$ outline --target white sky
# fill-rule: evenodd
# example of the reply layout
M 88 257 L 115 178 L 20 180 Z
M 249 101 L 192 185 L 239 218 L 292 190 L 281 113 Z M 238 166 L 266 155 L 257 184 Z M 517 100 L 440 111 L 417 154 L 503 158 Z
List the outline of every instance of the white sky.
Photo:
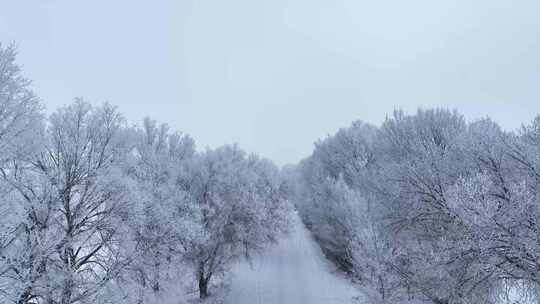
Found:
M 471 119 L 489 115 L 506 128 L 513 129 L 540 113 L 540 1 L 458 0 L 449 1 L 353 0 L 180 0 L 148 1 L 126 0 L 0 0 L 0 42 L 15 41 L 19 46 L 19 62 L 50 111 L 79 95 L 96 104 L 106 101 L 116 104 L 130 121 L 135 122 L 148 115 L 193 136 L 201 148 L 236 142 L 245 149 L 273 159 L 280 164 L 295 162 L 309 154 L 316 139 L 331 133 L 357 119 L 379 124 L 395 107 L 411 111 L 419 107 L 443 106 L 457 109 Z

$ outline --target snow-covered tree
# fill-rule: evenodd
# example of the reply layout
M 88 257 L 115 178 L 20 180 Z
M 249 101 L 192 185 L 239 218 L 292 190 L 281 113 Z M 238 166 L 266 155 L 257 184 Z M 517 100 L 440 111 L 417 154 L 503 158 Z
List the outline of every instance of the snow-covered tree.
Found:
M 394 303 L 400 288 L 399 278 L 389 271 L 389 260 L 393 255 L 393 251 L 380 221 L 386 212 L 376 199 L 385 192 L 380 187 L 382 183 L 378 172 L 379 167 L 380 148 L 374 143 L 379 131 L 374 127 L 358 121 L 349 128 L 339 130 L 336 135 L 317 143 L 312 156 L 301 163 L 295 200 L 304 221 L 310 229 L 327 257 L 352 276 L 365 292 L 367 297 L 375 303 Z
M 30 81 L 22 76 L 21 69 L 15 62 L 16 56 L 16 50 L 14 46 L 3 46 L 0 42 L 0 167 L 10 166 L 8 162 L 15 159 L 24 158 L 29 155 L 36 146 L 42 134 L 43 124 L 43 119 L 42 106 L 30 87 Z
M 28 266 L 34 268 L 47 279 L 40 282 L 39 293 L 30 290 L 26 299 L 20 302 L 25 304 L 35 298 L 47 303 L 91 303 L 102 287 L 110 282 L 120 271 L 126 265 L 127 261 L 117 245 L 120 235 L 119 227 L 124 213 L 126 188 L 120 170 L 114 165 L 121 156 L 121 140 L 117 136 L 122 124 L 122 119 L 114 107 L 107 105 L 95 108 L 80 99 L 73 104 L 60 109 L 51 115 L 44 142 L 39 154 L 27 162 L 27 175 L 14 170 L 10 172 L 12 183 L 22 204 L 25 215 L 33 220 L 34 225 L 29 230 L 36 230 L 38 234 L 34 237 L 39 253 L 40 260 L 30 262 Z
M 236 146 L 226 146 L 213 150 L 209 150 L 201 154 L 192 165 L 191 172 L 184 183 L 186 191 L 191 194 L 202 215 L 203 234 L 190 245 L 188 258 L 195 268 L 200 297 L 205 298 L 209 296 L 209 289 L 212 278 L 222 276 L 233 261 L 243 256 L 248 256 L 253 251 L 260 249 L 267 243 L 275 239 L 276 235 L 280 233 L 287 222 L 286 201 L 280 190 L 281 183 L 278 170 L 269 161 L 261 160 L 254 156 L 248 156 Z
M 145 118 L 142 128 L 132 128 L 126 131 L 126 136 L 129 140 L 129 152 L 125 159 L 123 167 L 126 174 L 132 181 L 132 191 L 130 195 L 133 203 L 130 212 L 130 220 L 128 224 L 133 242 L 132 253 L 132 262 L 126 276 L 134 278 L 137 285 L 135 294 L 127 295 L 137 298 L 137 303 L 144 303 L 148 293 L 158 293 L 169 280 L 172 272 L 178 272 L 187 271 L 181 261 L 185 253 L 185 249 L 200 232 L 200 218 L 198 210 L 191 199 L 190 194 L 182 190 L 181 182 L 184 177 L 186 168 L 193 158 L 195 153 L 194 142 L 190 137 L 177 132 L 171 134 L 167 125 L 158 125 L 155 121 Z M 176 284 L 175 288 L 180 288 L 180 284 Z
M 124 120 L 114 107 L 106 104 L 100 107 L 93 107 L 80 99 L 71 105 L 60 109 L 51 116 L 45 150 L 36 161 L 36 170 L 48 178 L 54 190 L 55 209 L 58 213 L 56 224 L 60 226 L 61 233 L 55 246 L 56 254 L 52 256 L 51 266 L 55 271 L 55 276 L 52 282 L 55 292 L 61 293 L 56 296 L 61 304 L 88 302 L 100 289 L 117 275 L 127 262 L 117 243 L 121 237 L 120 224 L 125 218 L 127 203 L 126 188 L 122 173 L 116 165 L 123 156 L 122 139 L 118 136 Z
M 489 118 L 468 124 L 458 112 L 436 109 L 419 111 L 412 116 L 398 110 L 378 128 L 369 128 L 357 123 L 318 143 L 312 155 L 300 164 L 297 175 L 296 201 L 303 219 L 328 257 L 354 277 L 373 303 L 426 303 L 443 304 L 466 303 L 495 303 L 507 288 L 523 291 L 530 297 L 538 287 L 536 273 L 538 257 L 536 244 L 540 237 L 537 228 L 538 167 L 540 118 L 524 127 L 519 134 L 504 132 Z
M 42 275 L 43 271 L 43 260 L 42 251 L 46 249 L 39 244 L 46 238 L 42 234 L 46 219 L 41 216 L 45 208 L 33 208 L 37 205 L 42 206 L 47 204 L 47 197 L 38 195 L 20 196 L 21 192 L 25 194 L 27 185 L 20 182 L 34 182 L 20 175 L 28 167 L 27 160 L 34 156 L 42 138 L 43 132 L 43 120 L 42 107 L 30 87 L 30 82 L 22 76 L 20 67 L 15 63 L 16 52 L 13 46 L 4 47 L 0 43 L 0 198 L 0 301 L 8 301 L 24 303 L 34 295 L 33 288 Z

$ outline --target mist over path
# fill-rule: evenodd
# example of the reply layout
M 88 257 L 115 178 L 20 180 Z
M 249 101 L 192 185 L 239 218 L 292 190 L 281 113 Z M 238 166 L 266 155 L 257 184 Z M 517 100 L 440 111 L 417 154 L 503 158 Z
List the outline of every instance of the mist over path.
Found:
M 234 276 L 231 287 L 231 292 L 225 304 L 300 304 L 304 303 L 315 304 L 345 304 L 354 303 L 352 298 L 359 294 L 346 280 L 331 273 L 331 267 L 323 256 L 321 251 L 312 239 L 309 233 L 301 222 L 296 212 L 294 218 L 294 229 L 290 235 L 282 240 L 276 245 L 268 249 L 260 256 L 255 257 L 251 267 L 248 263 L 239 263 L 233 270 Z

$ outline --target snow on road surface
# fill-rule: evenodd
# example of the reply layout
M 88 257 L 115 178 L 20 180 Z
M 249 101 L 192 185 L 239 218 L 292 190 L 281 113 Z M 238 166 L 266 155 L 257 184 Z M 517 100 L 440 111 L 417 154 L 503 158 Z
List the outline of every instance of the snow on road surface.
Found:
M 352 298 L 358 296 L 358 292 L 343 278 L 331 273 L 331 267 L 323 256 L 321 251 L 312 239 L 309 233 L 303 225 L 296 214 L 292 233 L 273 247 L 268 248 L 261 256 L 255 257 L 251 265 L 247 263 L 241 263 L 235 266 L 233 273 L 234 277 L 231 283 L 231 291 L 225 304 L 349 304 L 354 303 Z

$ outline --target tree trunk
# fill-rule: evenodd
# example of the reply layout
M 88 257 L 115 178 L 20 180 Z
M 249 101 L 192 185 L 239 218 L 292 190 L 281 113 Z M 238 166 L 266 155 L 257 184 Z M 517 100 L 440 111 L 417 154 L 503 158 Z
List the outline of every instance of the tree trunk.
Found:
M 145 274 L 142 269 L 139 269 L 139 273 L 140 277 L 139 276 L 141 287 L 140 289 L 139 287 L 139 292 L 138 297 L 137 304 L 143 304 L 144 302 L 144 298 L 146 286 L 146 281 Z
M 200 273 L 202 274 L 199 274 L 199 283 L 198 281 L 199 289 L 199 293 L 200 299 L 205 299 L 209 296 L 208 289 L 209 278 L 205 278 L 204 274 Z
M 74 270 L 72 269 L 72 265 L 73 249 L 68 245 L 64 250 L 64 254 L 63 259 L 64 265 L 66 272 L 62 288 L 61 300 L 61 304 L 71 304 L 71 300 L 74 286 L 73 274 Z
M 161 256 L 159 252 L 158 252 L 155 257 L 154 270 L 154 275 L 152 287 L 153 292 L 155 292 L 155 293 L 160 291 L 160 260 Z
M 72 288 L 73 288 L 71 280 L 68 279 L 64 284 L 64 286 L 62 292 L 61 304 L 71 304 Z
M 160 286 L 159 281 L 156 281 L 152 286 L 153 293 L 154 292 L 156 293 L 160 291 Z
M 21 295 L 19 298 L 19 301 L 18 299 L 17 304 L 27 304 L 29 299 L 30 299 L 31 295 L 31 289 L 29 288 L 27 288 Z

